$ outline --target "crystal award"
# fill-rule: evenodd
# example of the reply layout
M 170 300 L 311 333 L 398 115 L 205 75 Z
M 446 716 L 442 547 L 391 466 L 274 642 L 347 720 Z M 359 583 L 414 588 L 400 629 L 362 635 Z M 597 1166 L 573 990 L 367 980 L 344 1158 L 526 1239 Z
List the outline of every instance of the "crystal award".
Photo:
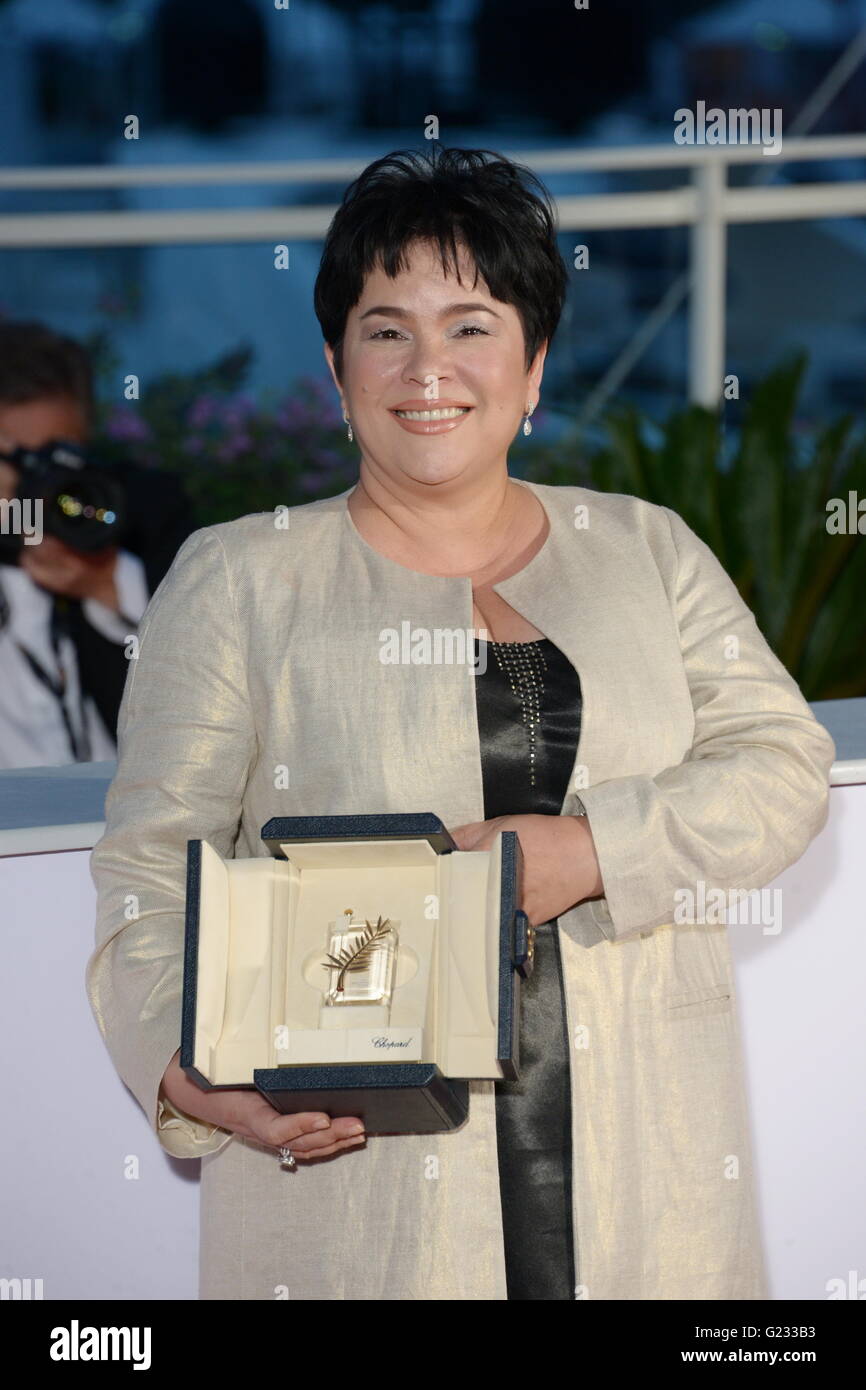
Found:
M 325 994 L 327 1005 L 361 1004 L 390 1005 L 394 979 L 398 940 L 395 924 L 380 915 L 376 923 L 366 920 L 352 921 L 352 909 L 345 909 L 346 921 L 332 923 L 328 935 L 328 949 L 324 966 L 328 973 L 328 982 Z

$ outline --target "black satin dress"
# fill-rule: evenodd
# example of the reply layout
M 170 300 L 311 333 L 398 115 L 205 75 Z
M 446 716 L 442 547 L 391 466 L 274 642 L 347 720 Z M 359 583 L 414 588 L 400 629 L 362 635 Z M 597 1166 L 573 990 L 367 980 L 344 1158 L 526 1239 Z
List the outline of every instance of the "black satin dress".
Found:
M 572 1217 L 570 1050 L 556 918 L 536 927 L 534 971 L 521 988 L 520 1081 L 495 1083 L 495 1102 L 508 1300 L 575 1300 L 574 1236 Z M 476 672 L 476 697 L 481 748 L 485 819 L 514 814 L 559 814 L 577 753 L 582 705 L 579 675 L 564 654 L 547 637 L 530 643 L 484 643 L 475 638 L 476 655 L 486 647 L 486 669 Z M 502 671 L 495 649 L 508 670 Z

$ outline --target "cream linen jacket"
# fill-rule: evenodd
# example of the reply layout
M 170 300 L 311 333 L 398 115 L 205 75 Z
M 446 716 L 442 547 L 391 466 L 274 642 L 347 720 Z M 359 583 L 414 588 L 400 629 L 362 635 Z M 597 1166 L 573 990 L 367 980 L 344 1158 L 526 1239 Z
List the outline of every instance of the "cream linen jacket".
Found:
M 271 816 L 433 811 L 450 827 L 485 818 L 473 671 L 470 664 L 381 664 L 381 631 L 473 630 L 471 581 L 417 573 L 379 554 L 361 537 L 347 509 L 350 492 L 288 510 L 285 530 L 266 512 L 198 530 L 184 544 L 146 611 L 120 709 L 118 768 L 106 801 L 106 832 L 91 855 L 99 912 L 86 989 L 117 1071 L 136 1096 L 169 1154 L 201 1158 L 201 1297 L 210 1299 L 501 1300 L 506 1298 L 493 1081 L 471 1082 L 471 1115 L 459 1129 L 442 1135 L 369 1137 L 365 1145 L 288 1174 L 270 1149 L 182 1115 L 158 1098 L 163 1071 L 179 1045 L 187 839 L 204 838 L 224 857 L 265 855 L 260 829 Z M 676 891 L 761 888 L 797 859 L 826 821 L 833 746 L 714 555 L 674 511 L 627 496 L 527 483 L 549 514 L 550 535 L 527 567 L 493 588 L 564 652 L 579 672 L 583 692 L 582 735 L 561 814 L 588 812 L 606 895 L 568 910 L 558 921 L 570 1038 L 576 1297 L 597 1300 L 766 1298 L 730 951 L 725 925 L 679 922 Z

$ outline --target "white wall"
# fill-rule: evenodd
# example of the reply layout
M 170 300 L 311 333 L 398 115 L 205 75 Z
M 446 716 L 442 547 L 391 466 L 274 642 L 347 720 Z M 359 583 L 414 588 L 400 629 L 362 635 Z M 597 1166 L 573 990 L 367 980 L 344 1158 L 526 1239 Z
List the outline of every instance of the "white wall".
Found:
M 0 1277 L 42 1278 L 44 1299 L 197 1299 L 198 1203 L 198 1161 L 173 1160 L 162 1151 L 135 1099 L 118 1078 L 91 1013 L 84 986 L 84 969 L 93 944 L 95 892 L 89 872 L 89 850 L 0 858 L 0 898 L 3 927 L 3 970 L 0 991 L 0 1108 L 7 1137 L 0 1160 Z M 138 1155 L 140 1176 L 134 1181 L 123 1176 L 129 1155 Z
M 765 1242 L 774 1298 L 827 1299 L 827 1281 L 847 1278 L 853 1269 L 866 1281 L 866 1205 L 863 1175 L 866 1169 L 866 1046 L 863 1039 L 864 987 L 866 980 L 866 901 L 863 890 L 863 867 L 866 856 L 866 785 L 833 786 L 829 823 L 800 860 L 771 885 L 781 891 L 782 928 L 778 935 L 764 935 L 758 926 L 728 925 L 736 966 Z M 865 1281 L 859 1297 L 866 1298 Z

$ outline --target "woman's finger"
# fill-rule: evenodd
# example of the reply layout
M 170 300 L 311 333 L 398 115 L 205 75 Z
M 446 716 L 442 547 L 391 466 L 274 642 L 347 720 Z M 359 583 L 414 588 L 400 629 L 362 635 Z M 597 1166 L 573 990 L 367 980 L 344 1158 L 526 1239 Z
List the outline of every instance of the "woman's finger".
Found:
M 298 1138 L 286 1141 L 297 1156 L 318 1152 L 341 1142 L 358 1137 L 364 1137 L 364 1128 L 362 1123 L 357 1120 L 336 1119 L 327 1129 L 304 1134 Z
M 291 1146 L 293 1155 L 300 1161 L 309 1163 L 346 1149 L 362 1146 L 366 1141 L 366 1134 L 345 1139 L 323 1148 L 314 1150 L 307 1153 L 297 1151 L 295 1147 Z

